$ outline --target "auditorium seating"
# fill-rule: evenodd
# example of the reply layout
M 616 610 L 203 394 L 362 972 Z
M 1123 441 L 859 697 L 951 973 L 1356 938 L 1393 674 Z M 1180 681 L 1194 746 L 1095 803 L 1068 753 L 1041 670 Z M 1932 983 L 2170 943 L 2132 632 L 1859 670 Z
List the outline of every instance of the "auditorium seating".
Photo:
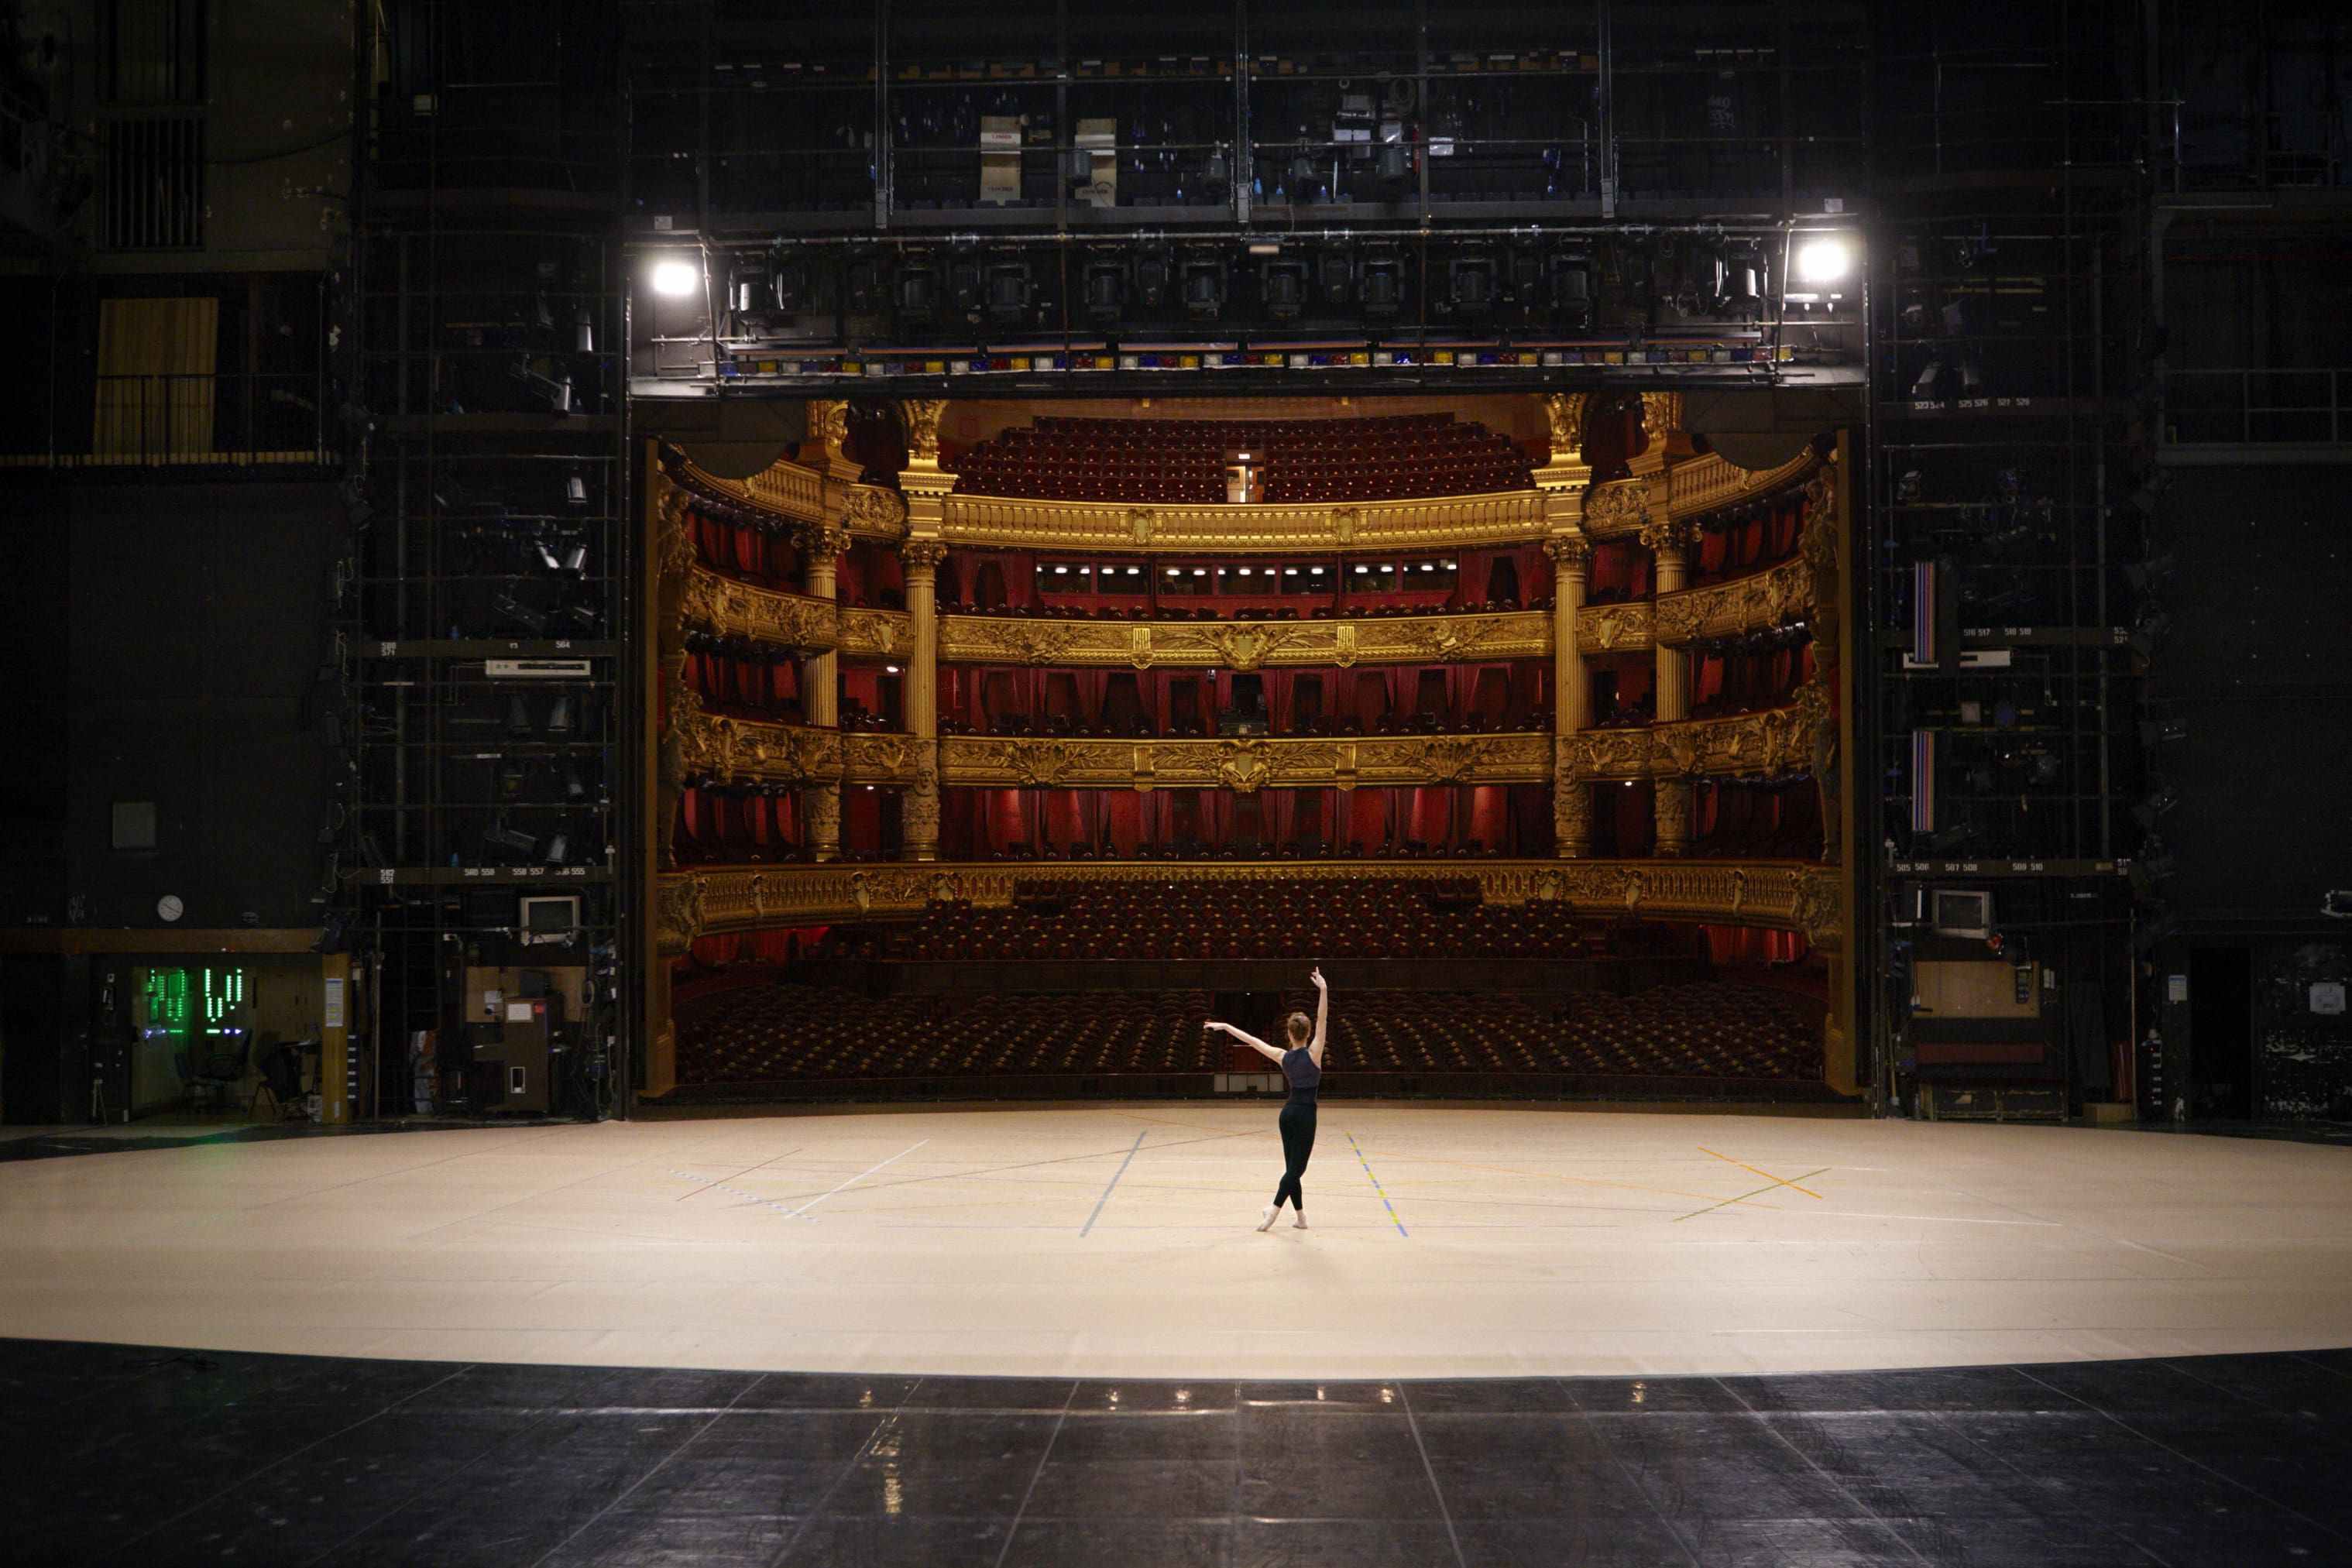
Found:
M 1572 907 L 1556 901 L 1512 906 L 1480 904 L 1475 880 L 1301 877 L 1273 883 L 1114 882 L 1046 878 L 1019 882 L 1013 908 L 975 908 L 961 901 L 936 904 L 910 927 L 887 938 L 882 956 L 914 960 L 1336 958 L 1566 958 L 1580 955 Z
M 1228 1042 L 1205 1031 L 1213 1000 L 1202 991 L 872 998 L 822 987 L 777 983 L 740 986 L 678 1007 L 679 1081 L 690 1086 L 835 1079 L 1205 1073 L 1227 1069 Z M 1331 1072 L 1536 1074 L 1816 1082 L 1822 1068 L 1817 1038 L 1792 1000 L 1759 988 L 1712 982 L 1656 988 L 1627 996 L 1581 992 L 1565 998 L 1462 992 L 1356 991 L 1335 1010 L 1326 1067 Z
M 1039 417 L 1031 426 L 1010 428 L 958 458 L 956 489 L 961 493 L 1055 499 L 1215 504 L 1226 501 L 1225 468 L 1229 454 L 1247 451 L 1265 474 L 1265 503 L 1315 503 L 1479 493 L 1528 488 L 1532 482 L 1527 458 L 1507 437 L 1444 413 L 1321 421 L 1158 421 Z

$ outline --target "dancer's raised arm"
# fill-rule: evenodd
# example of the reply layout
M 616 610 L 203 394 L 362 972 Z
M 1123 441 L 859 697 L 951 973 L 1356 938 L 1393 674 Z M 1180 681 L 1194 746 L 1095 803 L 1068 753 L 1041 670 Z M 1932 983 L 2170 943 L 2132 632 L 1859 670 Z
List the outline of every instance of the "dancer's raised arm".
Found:
M 1318 990 L 1318 1001 L 1312 1040 L 1308 1047 L 1311 1059 L 1318 1070 L 1322 1063 L 1326 1046 L 1329 996 L 1328 985 L 1318 966 L 1313 971 L 1310 977 Z
M 1277 1065 L 1281 1063 L 1282 1054 L 1279 1051 L 1244 1030 L 1227 1023 L 1212 1019 L 1205 1022 L 1204 1026 L 1206 1030 L 1222 1031 L 1257 1051 Z

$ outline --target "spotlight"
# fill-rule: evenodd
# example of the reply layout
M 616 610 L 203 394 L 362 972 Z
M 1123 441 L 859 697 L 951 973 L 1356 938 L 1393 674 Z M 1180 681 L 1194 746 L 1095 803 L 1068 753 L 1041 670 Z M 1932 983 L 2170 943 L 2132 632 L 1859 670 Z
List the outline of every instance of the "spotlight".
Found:
M 1711 257 L 1713 310 L 1719 315 L 1746 316 L 1760 308 L 1763 279 L 1763 267 L 1759 250 L 1751 244 L 1732 248 Z
M 2129 813 L 2144 832 L 2153 831 L 2157 822 L 2179 804 L 2179 795 L 2168 785 L 2159 785 L 2154 791 L 2132 807 Z
M 989 316 L 999 322 L 1015 321 L 1029 309 L 1034 291 L 1031 270 L 1027 263 L 1019 261 L 992 262 L 985 269 L 983 284 L 984 305 Z
M 695 292 L 701 281 L 701 268 L 694 263 L 680 257 L 669 257 L 656 261 L 650 269 L 649 281 L 655 293 L 670 298 L 683 298 Z
M 567 503 L 577 506 L 585 506 L 588 500 L 586 483 L 583 475 L 574 474 L 567 476 L 565 492 Z
M 1137 254 L 1131 269 L 1135 298 L 1147 308 L 1158 308 L 1167 300 L 1172 284 L 1172 267 L 1167 252 L 1156 249 L 1147 249 Z
M 1350 259 L 1343 251 L 1326 251 L 1318 258 L 1317 264 L 1317 287 L 1323 303 L 1332 307 L 1345 306 L 1349 295 L 1353 268 Z
M 1261 301 L 1269 315 L 1281 319 L 1296 319 L 1304 309 L 1307 287 L 1307 269 L 1304 261 L 1297 259 L 1271 259 L 1261 263 L 1259 270 L 1259 287 Z
M 1090 319 L 1099 322 L 1116 321 L 1124 311 L 1128 288 L 1128 268 L 1121 261 L 1111 257 L 1100 257 L 1087 262 L 1082 277 L 1081 292 L 1085 312 Z
M 796 314 L 809 308 L 812 288 L 809 267 L 805 258 L 786 255 L 776 261 L 773 277 L 774 303 L 778 310 L 785 314 Z
M 773 308 L 774 284 L 772 268 L 764 258 L 747 258 L 735 261 L 729 270 L 728 297 L 730 308 L 740 318 L 762 318 Z
M 2142 616 L 2126 641 L 2132 652 L 2144 661 L 2151 660 L 2156 651 L 2171 629 L 2171 618 L 2159 609 L 2152 609 Z
M 928 261 L 910 261 L 901 266 L 893 282 L 893 302 L 901 319 L 908 322 L 927 322 L 934 317 L 940 302 L 940 280 L 937 266 Z
M 1194 256 L 1187 259 L 1181 264 L 1179 287 L 1184 307 L 1188 314 L 1197 319 L 1213 319 L 1222 313 L 1226 295 L 1226 268 L 1223 259 L 1212 256 Z
M 1911 389 L 1911 401 L 1931 401 L 1936 398 L 1938 384 L 1946 373 L 1946 367 L 1940 360 L 1930 360 Z
M 1367 318 L 1393 318 L 1401 312 L 1405 292 L 1402 257 L 1391 252 L 1366 256 L 1360 265 L 1357 283 L 1359 298 Z
M 1448 264 L 1449 303 L 1453 310 L 1463 316 L 1483 316 L 1490 310 L 1495 301 L 1496 281 L 1494 263 L 1491 257 L 1475 255 L 1452 258 Z
M 1555 312 L 1572 326 L 1582 327 L 1590 323 L 1592 305 L 1592 280 L 1591 258 L 1580 252 L 1562 251 L 1553 254 L 1548 260 L 1549 301 Z
M 2170 554 L 2127 565 L 2124 570 L 2125 580 L 2134 591 L 2144 592 L 2156 581 L 2168 575 L 2175 570 L 2176 562 Z
M 1816 286 L 1836 283 L 1846 277 L 1852 266 L 1853 254 L 1846 238 L 1837 235 L 1817 235 L 1803 240 L 1798 247 L 1795 257 L 1795 270 L 1800 282 Z
M 2176 874 L 2178 868 L 2177 858 L 2168 852 L 2160 851 L 2154 855 L 2129 862 L 2128 876 L 2136 896 L 2146 900 L 2158 884 Z

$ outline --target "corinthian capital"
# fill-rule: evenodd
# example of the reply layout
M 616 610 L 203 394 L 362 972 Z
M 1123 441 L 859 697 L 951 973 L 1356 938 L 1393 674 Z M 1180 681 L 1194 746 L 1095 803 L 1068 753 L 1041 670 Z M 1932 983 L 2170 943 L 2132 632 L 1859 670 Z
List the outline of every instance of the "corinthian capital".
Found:
M 1696 542 L 1697 531 L 1696 524 L 1691 519 L 1653 516 L 1639 530 L 1638 538 L 1643 545 L 1656 553 L 1679 552 L 1688 549 Z
M 946 404 L 944 400 L 909 400 L 898 402 L 897 408 L 909 461 L 936 460 L 939 449 L 938 427 Z
M 947 556 L 947 548 L 943 542 L 934 539 L 910 539 L 900 544 L 898 551 L 903 567 L 909 572 L 933 572 Z
M 1542 549 L 1556 567 L 1574 571 L 1583 571 L 1589 569 L 1592 557 L 1592 544 L 1580 533 L 1557 535 L 1545 539 Z

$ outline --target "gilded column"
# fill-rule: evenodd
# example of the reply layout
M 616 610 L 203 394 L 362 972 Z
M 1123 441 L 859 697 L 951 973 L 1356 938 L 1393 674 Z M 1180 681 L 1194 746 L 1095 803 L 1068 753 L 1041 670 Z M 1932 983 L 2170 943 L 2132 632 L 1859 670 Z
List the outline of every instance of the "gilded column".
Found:
M 900 547 L 907 607 L 913 623 L 914 647 L 907 670 L 905 702 L 909 731 L 917 740 L 917 779 L 902 799 L 903 857 L 916 862 L 938 859 L 940 804 L 937 754 L 937 674 L 938 629 L 936 598 L 936 569 L 946 554 L 945 546 L 936 539 L 909 539 Z
M 804 787 L 803 794 L 805 841 L 815 860 L 824 862 L 838 859 L 840 844 L 840 787 L 836 780 Z M 803 529 L 800 538 L 806 557 L 805 591 L 828 605 L 835 601 L 837 558 L 849 547 L 850 535 L 840 528 L 818 526 Z M 838 725 L 838 653 L 829 648 L 804 659 L 803 703 L 807 724 L 831 728 Z
M 1660 596 L 1682 590 L 1687 583 L 1688 552 L 1696 533 L 1690 523 L 1653 514 L 1653 519 L 1643 526 L 1639 535 L 1642 543 L 1652 550 L 1655 563 L 1654 591 Z M 1655 643 L 1655 720 L 1664 724 L 1689 717 L 1690 694 L 1690 664 L 1687 647 L 1668 643 L 1662 635 Z
M 1677 772 L 1654 777 L 1654 801 L 1655 837 L 1654 852 L 1658 856 L 1677 857 L 1687 853 L 1691 846 L 1695 786 L 1690 777 Z
M 1555 650 L 1553 800 L 1556 852 L 1564 858 L 1590 855 L 1592 839 L 1590 785 L 1576 775 L 1568 738 L 1590 726 L 1590 681 L 1580 647 L 1580 612 L 1589 577 L 1591 551 L 1589 541 L 1580 533 L 1558 535 L 1547 540 L 1544 549 L 1555 566 L 1553 627 Z

